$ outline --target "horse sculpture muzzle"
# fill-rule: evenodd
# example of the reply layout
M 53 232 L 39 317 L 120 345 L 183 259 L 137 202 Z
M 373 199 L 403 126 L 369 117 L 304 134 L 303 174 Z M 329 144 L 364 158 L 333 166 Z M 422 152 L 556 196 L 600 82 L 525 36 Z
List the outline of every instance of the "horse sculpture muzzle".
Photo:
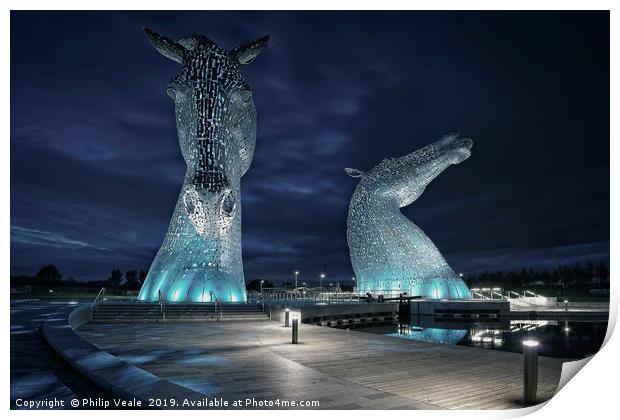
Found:
M 186 188 L 182 198 L 188 217 L 199 235 L 210 238 L 218 238 L 226 234 L 232 225 L 237 207 L 237 200 L 235 192 L 226 184 L 221 190 L 214 192 L 202 187 L 197 187 L 191 185 Z M 211 223 L 214 220 L 219 220 L 218 224 Z

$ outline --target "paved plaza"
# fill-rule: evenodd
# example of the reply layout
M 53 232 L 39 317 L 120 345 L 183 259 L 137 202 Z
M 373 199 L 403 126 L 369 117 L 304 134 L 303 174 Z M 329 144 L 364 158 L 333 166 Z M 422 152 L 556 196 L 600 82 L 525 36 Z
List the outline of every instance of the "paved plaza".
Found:
M 10 361 L 11 365 L 10 380 L 10 388 L 11 408 L 19 409 L 25 407 L 21 404 L 25 400 L 35 401 L 56 399 L 64 401 L 67 407 L 72 398 L 101 398 L 108 399 L 112 397 L 95 386 L 72 368 L 55 353 L 45 341 L 40 333 L 41 326 L 46 319 L 66 319 L 69 312 L 75 308 L 76 304 L 71 305 L 66 302 L 53 302 L 28 300 L 16 301 L 10 303 L 11 318 Z M 51 408 L 44 406 L 36 408 Z
M 209 397 L 230 400 L 253 398 L 259 400 L 318 401 L 321 409 L 492 409 L 522 408 L 523 357 L 519 354 L 459 346 L 418 342 L 356 331 L 340 330 L 303 324 L 300 328 L 300 344 L 290 345 L 291 330 L 274 321 L 231 321 L 227 322 L 135 324 L 88 324 L 77 330 L 80 336 L 100 348 L 153 374 Z M 559 381 L 563 360 L 540 357 L 538 399 L 542 402 L 552 397 Z

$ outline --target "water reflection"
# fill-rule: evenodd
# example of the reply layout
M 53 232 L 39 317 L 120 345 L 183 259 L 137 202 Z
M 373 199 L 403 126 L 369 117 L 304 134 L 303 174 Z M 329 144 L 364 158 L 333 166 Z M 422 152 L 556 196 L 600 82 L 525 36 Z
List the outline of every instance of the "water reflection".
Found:
M 392 324 L 359 328 L 360 331 L 387 335 L 404 339 L 445 344 L 451 344 L 522 353 L 522 340 L 533 338 L 540 342 L 539 349 L 539 355 L 559 358 L 576 359 L 582 358 L 597 352 L 603 343 L 607 328 L 607 321 L 539 320 L 503 320 L 483 322 L 453 321 L 437 321 L 432 317 L 424 317 L 420 316 L 412 319 L 409 324 Z
M 468 331 L 467 329 L 454 329 L 432 328 L 423 328 L 414 326 L 400 325 L 397 333 L 387 334 L 387 335 L 405 339 L 415 340 L 435 343 L 450 344 L 457 344 L 467 335 Z

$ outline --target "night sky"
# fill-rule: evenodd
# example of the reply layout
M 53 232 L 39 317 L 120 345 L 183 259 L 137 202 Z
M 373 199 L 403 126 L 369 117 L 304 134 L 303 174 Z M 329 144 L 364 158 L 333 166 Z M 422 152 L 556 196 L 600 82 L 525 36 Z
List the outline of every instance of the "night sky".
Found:
M 477 12 L 91 12 L 11 12 L 11 274 L 33 274 L 44 264 L 56 264 L 64 276 L 84 280 L 106 279 L 111 269 L 147 269 L 162 241 L 183 181 L 185 168 L 178 145 L 172 104 L 165 87 L 181 66 L 157 53 L 146 40 L 143 25 L 177 40 L 197 31 L 229 49 L 269 33 L 272 40 L 260 56 L 242 71 L 253 92 L 258 114 L 256 153 L 249 171 L 242 179 L 243 254 L 246 279 L 291 280 L 294 269 L 301 271 L 300 281 L 313 282 L 324 269 L 329 281 L 350 281 L 352 273 L 346 241 L 346 210 L 357 181 L 344 174 L 344 166 L 368 170 L 384 158 L 401 156 L 453 132 L 475 140 L 471 159 L 449 168 L 429 185 L 422 197 L 403 212 L 433 240 L 455 271 L 464 273 L 549 267 L 583 261 L 609 261 L 609 140 L 609 13 Z

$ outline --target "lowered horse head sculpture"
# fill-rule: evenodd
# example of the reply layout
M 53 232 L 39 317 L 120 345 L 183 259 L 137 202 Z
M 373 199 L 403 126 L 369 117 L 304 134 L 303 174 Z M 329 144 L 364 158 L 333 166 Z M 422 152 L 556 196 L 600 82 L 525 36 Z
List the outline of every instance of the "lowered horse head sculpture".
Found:
M 462 280 L 448 265 L 439 251 L 423 231 L 401 213 L 399 209 L 413 203 L 423 192 L 428 184 L 449 166 L 463 161 L 470 156 L 473 143 L 470 139 L 463 139 L 451 134 L 438 141 L 400 158 L 385 159 L 367 173 L 355 169 L 345 168 L 350 177 L 361 178 L 350 202 L 347 221 L 347 237 L 352 265 L 356 276 L 359 291 L 375 294 L 396 294 L 405 292 L 410 296 L 422 296 L 432 299 L 461 299 L 470 297 L 470 291 Z
M 240 67 L 253 61 L 268 42 L 267 36 L 231 50 L 222 49 L 204 35 L 194 34 L 182 40 L 176 41 L 145 28 L 148 39 L 158 52 L 181 65 L 181 72 L 168 84 L 167 93 L 174 102 L 179 143 L 187 168 L 181 192 L 164 241 L 152 264 L 139 295 L 140 300 L 158 300 L 160 295 L 164 301 L 245 301 L 245 286 L 241 254 L 241 215 L 240 180 L 249 168 L 254 152 L 256 136 L 256 111 L 251 91 L 241 74 Z

